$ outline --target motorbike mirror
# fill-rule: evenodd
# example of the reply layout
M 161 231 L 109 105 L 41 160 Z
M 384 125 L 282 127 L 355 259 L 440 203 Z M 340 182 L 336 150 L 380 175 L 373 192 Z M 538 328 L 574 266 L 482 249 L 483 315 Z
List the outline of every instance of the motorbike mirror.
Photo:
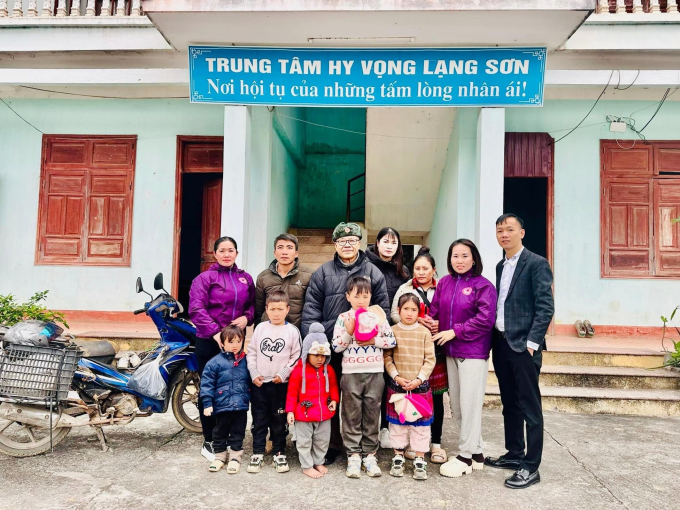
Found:
M 157 290 L 162 290 L 163 288 L 163 273 L 159 273 L 155 276 L 154 281 L 154 289 Z
M 142 277 L 138 277 L 136 281 L 136 293 L 140 293 L 144 291 L 141 278 Z

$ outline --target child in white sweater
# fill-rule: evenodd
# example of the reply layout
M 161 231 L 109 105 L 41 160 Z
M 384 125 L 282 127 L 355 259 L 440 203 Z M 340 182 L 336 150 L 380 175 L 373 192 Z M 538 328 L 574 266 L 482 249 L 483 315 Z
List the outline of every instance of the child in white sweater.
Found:
M 353 309 L 338 316 L 334 330 L 332 345 L 335 352 L 343 352 L 342 377 L 340 383 L 342 404 L 341 409 L 342 431 L 343 441 L 348 453 L 348 464 L 345 475 L 351 478 L 359 478 L 362 467 L 370 477 L 380 476 L 381 472 L 375 455 L 379 446 L 379 425 L 381 401 L 384 388 L 384 370 L 383 349 L 390 349 L 396 347 L 396 341 L 385 314 L 379 306 L 368 307 L 371 297 L 371 283 L 365 276 L 355 276 L 348 280 L 346 297 Z

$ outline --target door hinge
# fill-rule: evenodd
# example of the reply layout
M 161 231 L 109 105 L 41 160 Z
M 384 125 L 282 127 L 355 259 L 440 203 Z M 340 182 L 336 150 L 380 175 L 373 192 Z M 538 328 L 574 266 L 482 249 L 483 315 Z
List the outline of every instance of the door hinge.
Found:
M 42 242 L 39 242 L 39 246 L 38 251 L 41 252 L 42 250 Z
M 133 186 L 132 180 L 129 185 L 129 190 L 132 190 L 132 184 Z

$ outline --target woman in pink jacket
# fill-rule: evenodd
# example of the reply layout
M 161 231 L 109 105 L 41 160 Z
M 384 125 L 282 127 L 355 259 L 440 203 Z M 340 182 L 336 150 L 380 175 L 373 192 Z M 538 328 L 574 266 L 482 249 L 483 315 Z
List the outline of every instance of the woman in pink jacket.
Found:
M 255 289 L 251 275 L 238 268 L 235 263 L 238 254 L 236 240 L 225 236 L 217 240 L 214 245 L 214 254 L 217 262 L 193 280 L 189 295 L 189 316 L 196 328 L 197 338 L 195 352 L 200 374 L 210 359 L 220 353 L 219 338 L 220 331 L 226 326 L 232 324 L 244 329 L 254 321 Z M 205 417 L 200 399 L 198 405 L 204 438 L 202 455 L 212 462 L 214 455 L 212 448 L 212 431 L 215 424 L 213 416 Z

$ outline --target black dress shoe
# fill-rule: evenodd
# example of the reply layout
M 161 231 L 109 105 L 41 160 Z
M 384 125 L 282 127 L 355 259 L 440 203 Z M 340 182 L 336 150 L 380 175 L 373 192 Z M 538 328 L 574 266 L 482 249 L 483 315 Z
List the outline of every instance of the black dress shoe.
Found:
M 330 465 L 334 463 L 341 452 L 337 449 L 333 448 L 329 448 L 327 451 L 324 462 L 324 466 L 326 466 Z
M 506 458 L 506 455 L 501 455 L 499 458 L 485 457 L 484 464 L 490 467 L 504 469 L 520 470 L 520 460 L 516 459 L 510 459 Z
M 514 474 L 509 478 L 505 480 L 505 486 L 510 488 L 517 489 L 521 489 L 526 488 L 532 485 L 540 482 L 540 475 L 538 470 L 532 473 L 525 469 L 520 469 Z

